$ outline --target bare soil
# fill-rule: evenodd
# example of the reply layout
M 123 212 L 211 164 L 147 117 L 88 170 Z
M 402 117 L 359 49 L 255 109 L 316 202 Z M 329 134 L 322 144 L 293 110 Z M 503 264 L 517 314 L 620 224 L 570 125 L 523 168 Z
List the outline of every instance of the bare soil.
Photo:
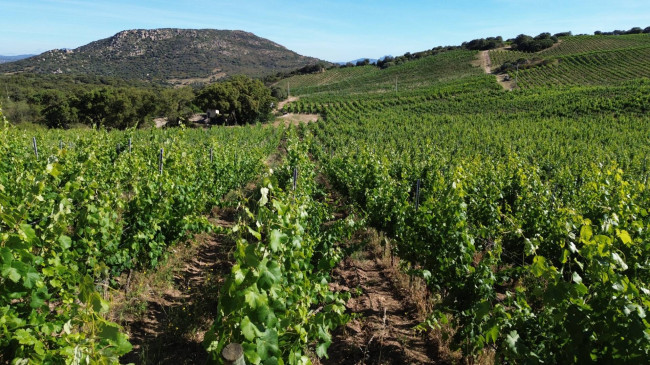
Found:
M 515 84 L 514 80 L 511 79 L 507 80 L 506 79 L 507 74 L 498 74 L 496 75 L 497 81 L 505 90 L 511 90 L 515 88 Z
M 329 365 L 340 364 L 448 364 L 451 358 L 445 350 L 441 348 L 440 341 L 431 332 L 425 331 L 420 332 L 415 329 L 424 319 L 423 305 L 426 301 L 426 288 L 419 288 L 417 292 L 408 288 L 404 283 L 405 276 L 400 276 L 399 271 L 375 242 L 369 245 L 363 250 L 345 259 L 334 271 L 331 287 L 336 291 L 348 291 L 353 294 L 346 306 L 353 319 L 346 326 L 335 331 L 332 344 L 328 351 L 329 359 L 314 360 L 315 364 Z
M 486 74 L 490 74 L 491 72 L 491 60 L 489 55 L 489 51 L 482 51 L 480 54 L 480 63 Z
M 153 120 L 156 128 L 160 128 L 164 127 L 167 123 L 168 122 L 167 118 L 156 118 Z
M 124 287 L 125 291 L 113 298 L 114 316 L 127 329 L 134 350 L 121 359 L 124 363 L 149 364 L 202 364 L 207 362 L 208 355 L 201 343 L 205 334 L 216 316 L 220 287 L 231 269 L 231 251 L 235 245 L 225 234 L 198 234 L 190 245 L 173 249 L 167 261 L 153 273 L 142 272 L 134 275 Z M 233 209 L 220 210 L 215 208 L 211 219 L 218 227 L 229 228 L 235 220 L 235 214 Z
M 286 104 L 299 100 L 299 97 L 295 96 L 291 96 L 284 100 L 279 102 L 277 106 L 277 110 L 281 110 Z
M 298 125 L 302 123 L 310 123 L 318 121 L 320 116 L 317 114 L 305 114 L 291 113 L 288 113 L 277 116 L 272 125 L 275 127 L 282 125 L 286 126 L 293 125 Z M 282 109 L 286 104 L 299 100 L 299 97 L 295 96 L 292 96 L 278 103 L 276 110 L 279 115 Z
M 303 114 L 290 113 L 277 117 L 272 126 L 276 126 L 285 125 L 285 126 L 292 125 L 297 125 L 303 123 L 310 123 L 315 122 L 321 117 L 317 114 Z
M 492 67 L 491 60 L 489 54 L 489 50 L 479 52 L 478 63 L 472 62 L 473 65 L 479 66 L 484 69 L 485 74 L 492 74 Z M 514 80 L 506 80 L 506 73 L 501 73 L 499 74 L 495 74 L 498 83 L 506 90 L 513 90 L 516 86 Z M 557 47 L 561 44 L 562 40 L 558 40 L 558 42 L 554 44 L 550 47 L 539 52 L 541 53 L 549 51 Z M 512 49 L 509 47 L 502 47 L 495 50 L 507 50 Z
M 480 67 L 483 68 L 486 74 L 492 74 L 492 65 L 488 49 L 485 51 L 481 51 L 479 54 Z M 513 89 L 514 85 L 513 81 L 509 80 L 506 80 L 506 74 L 496 74 L 497 81 L 505 90 L 509 90 Z
M 111 293 L 111 320 L 118 322 L 126 329 L 134 350 L 121 359 L 122 363 L 150 364 L 204 364 L 208 362 L 208 354 L 202 344 L 205 334 L 209 329 L 217 315 L 219 292 L 232 267 L 232 252 L 236 246 L 227 233 L 237 220 L 238 211 L 231 207 L 220 208 L 214 207 L 208 218 L 219 230 L 214 233 L 206 233 L 197 235 L 185 245 L 181 244 L 170 250 L 167 260 L 151 273 L 145 271 L 122 276 L 118 280 L 121 285 L 121 290 Z M 240 195 L 250 195 L 256 186 L 254 182 L 250 182 L 241 190 L 234 190 L 227 194 L 224 200 L 228 206 L 240 201 Z M 282 162 L 282 156 L 287 153 L 283 141 L 276 151 L 265 160 L 267 167 L 274 168 Z

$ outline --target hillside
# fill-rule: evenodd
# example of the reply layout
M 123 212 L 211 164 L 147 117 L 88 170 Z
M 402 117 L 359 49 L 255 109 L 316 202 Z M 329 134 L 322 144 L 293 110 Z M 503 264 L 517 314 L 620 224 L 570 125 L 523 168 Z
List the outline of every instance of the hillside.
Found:
M 314 136 L 310 152 L 321 165 L 329 183 L 364 215 L 364 223 L 379 231 L 376 247 L 346 259 L 336 284 L 363 294 L 346 302 L 349 313 L 360 316 L 335 333 L 325 365 L 347 362 L 428 364 L 469 362 L 481 364 L 542 362 L 547 363 L 626 363 L 636 356 L 647 361 L 650 345 L 642 337 L 650 331 L 645 315 L 648 309 L 647 293 L 613 283 L 619 277 L 630 287 L 647 287 L 648 279 L 631 268 L 648 257 L 647 235 L 636 228 L 648 224 L 648 215 L 638 218 L 629 213 L 649 204 L 648 180 L 650 80 L 648 35 L 562 37 L 561 42 L 541 52 L 527 53 L 503 49 L 491 51 L 493 71 L 507 61 L 520 61 L 519 88 L 504 90 L 497 82 L 497 74 L 486 74 L 478 63 L 481 53 L 457 49 L 383 68 L 369 66 L 332 69 L 319 74 L 295 76 L 278 83 L 300 98 L 283 106 L 287 113 L 318 113 L 323 119 L 306 127 Z M 420 351 L 423 342 L 408 340 L 412 333 L 398 331 L 410 316 L 394 316 L 395 299 L 379 294 L 388 280 L 377 280 L 368 274 L 376 270 L 387 276 L 391 269 L 374 269 L 363 256 L 374 250 L 386 262 L 404 269 L 403 285 L 412 291 L 406 298 L 434 310 L 421 309 L 431 336 L 424 342 L 430 353 Z M 618 310 L 626 305 L 643 307 L 643 315 Z M 450 348 L 431 338 L 450 338 Z M 412 292 L 428 295 L 433 299 L 420 299 Z M 622 265 L 612 262 L 624 256 Z
M 493 73 L 508 73 L 513 80 L 517 71 L 513 68 L 498 71 L 503 64 L 521 62 L 518 76 L 520 88 L 595 85 L 603 86 L 623 83 L 640 78 L 650 77 L 650 66 L 647 61 L 650 57 L 650 34 L 612 35 L 562 37 L 561 42 L 550 48 L 534 53 L 519 52 L 504 48 L 489 51 Z M 381 69 L 372 65 L 329 69 L 325 72 L 296 76 L 280 81 L 277 85 L 285 89 L 289 87 L 292 95 L 299 96 L 329 95 L 334 96 L 371 93 L 383 93 L 395 90 L 397 84 L 398 91 L 412 91 L 428 88 L 438 89 L 451 87 L 461 93 L 471 84 L 482 83 L 483 77 L 489 77 L 496 86 L 495 75 L 486 75 L 478 65 L 478 52 L 456 49 L 434 55 L 411 60 L 385 69 Z
M 490 55 L 494 70 L 506 62 L 515 63 L 519 61 L 521 66 L 518 75 L 519 87 L 523 88 L 546 87 L 553 87 L 561 85 L 610 85 L 642 77 L 650 77 L 650 34 L 631 34 L 629 35 L 605 35 L 564 37 L 557 46 L 535 53 L 527 53 L 508 50 L 491 50 Z M 505 71 L 513 78 L 517 75 L 516 70 L 511 67 Z
M 292 96 L 277 105 L 285 114 L 270 124 L 145 128 L 153 116 L 167 115 L 188 126 L 191 115 L 206 109 L 203 101 L 219 100 L 260 109 L 270 104 L 269 99 L 254 99 L 225 83 L 198 90 L 131 79 L 89 75 L 24 73 L 0 76 L 7 98 L 2 100 L 0 139 L 0 305 L 5 336 L 0 336 L 0 363 L 92 363 L 196 364 L 243 355 L 246 363 L 381 364 L 609 364 L 650 363 L 650 262 L 650 80 L 648 35 L 557 36 L 561 41 L 540 52 L 517 52 L 502 44 L 492 51 L 447 47 L 397 57 L 383 68 L 369 65 L 297 71 L 273 85 L 290 91 Z M 6 124 L 29 111 L 52 127 L 78 123 L 94 128 L 39 128 Z M 234 79 L 246 89 L 262 90 L 261 84 Z M 115 40 L 111 53 L 129 52 Z M 520 83 L 497 83 L 516 74 Z M 302 117 L 310 123 L 292 125 Z
M 395 91 L 396 86 L 398 90 L 412 90 L 450 82 L 471 77 L 482 76 L 482 71 L 471 64 L 476 56 L 476 51 L 456 50 L 418 59 L 385 69 L 371 65 L 330 69 L 323 73 L 317 73 L 296 76 L 280 81 L 277 85 L 285 89 L 289 87 L 292 95 L 304 95 L 316 93 L 354 94 L 358 93 Z
M 169 82 L 173 84 L 186 84 L 211 81 L 235 74 L 243 74 L 251 76 L 261 76 L 281 71 L 290 71 L 319 61 L 318 59 L 302 56 L 276 43 L 247 32 L 239 31 L 204 29 L 200 30 L 182 29 L 156 29 L 152 30 L 129 30 L 118 33 L 112 37 L 96 41 L 75 49 L 52 50 L 30 58 L 7 64 L 0 65 L 0 73 L 31 72 L 45 74 L 86 74 L 134 79 Z

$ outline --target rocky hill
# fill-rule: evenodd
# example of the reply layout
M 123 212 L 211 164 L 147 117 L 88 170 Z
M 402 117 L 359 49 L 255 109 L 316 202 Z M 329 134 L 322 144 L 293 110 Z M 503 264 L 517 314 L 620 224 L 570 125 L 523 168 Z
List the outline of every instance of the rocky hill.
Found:
M 302 56 L 276 43 L 247 32 L 239 31 L 204 29 L 200 30 L 184 29 L 165 29 L 143 30 L 125 30 L 111 37 L 93 42 L 75 49 L 66 49 L 52 50 L 30 58 L 0 65 L 0 73 L 14 73 L 25 72 L 55 74 L 86 74 L 165 82 L 176 84 L 188 84 L 196 82 L 209 82 L 229 75 L 244 74 L 251 76 L 262 76 L 281 71 L 289 71 L 307 65 L 317 63 L 319 59 Z

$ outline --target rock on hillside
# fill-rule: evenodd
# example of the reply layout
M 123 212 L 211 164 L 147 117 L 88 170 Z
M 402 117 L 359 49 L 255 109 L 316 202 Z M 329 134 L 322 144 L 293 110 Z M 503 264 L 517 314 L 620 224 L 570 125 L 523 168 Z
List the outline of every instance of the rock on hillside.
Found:
M 0 65 L 0 73 L 12 73 L 19 72 L 89 74 L 184 84 L 212 81 L 229 75 L 244 74 L 251 76 L 261 76 L 281 71 L 288 71 L 319 62 L 316 58 L 302 56 L 278 44 L 248 32 L 240 31 L 205 29 L 200 30 L 184 29 L 163 29 L 145 30 L 139 29 L 123 31 L 111 37 L 93 42 L 75 49 L 66 49 L 52 50 L 27 59 Z

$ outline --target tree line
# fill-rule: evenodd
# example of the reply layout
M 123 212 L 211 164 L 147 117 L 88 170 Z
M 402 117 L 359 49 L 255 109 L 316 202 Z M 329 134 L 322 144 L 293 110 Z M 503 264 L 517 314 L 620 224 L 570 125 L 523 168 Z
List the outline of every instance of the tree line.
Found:
M 154 118 L 166 118 L 172 125 L 187 119 L 193 114 L 205 112 L 207 108 L 219 109 L 222 116 L 214 122 L 235 122 L 241 124 L 267 121 L 272 109 L 271 105 L 275 100 L 271 95 L 271 90 L 258 80 L 254 80 L 246 76 L 236 76 L 228 80 L 198 88 L 186 87 L 176 88 L 126 81 L 118 79 L 107 79 L 70 76 L 57 77 L 46 75 L 14 75 L 0 77 L 5 90 L 0 93 L 5 94 L 1 101 L 5 115 L 11 123 L 36 123 L 52 128 L 68 128 L 78 126 L 93 126 L 117 129 L 152 126 Z
M 616 35 L 637 34 L 649 34 L 650 32 L 650 26 L 647 27 L 642 29 L 641 27 L 634 27 L 626 31 L 624 30 L 616 30 L 609 32 L 596 31 L 595 30 L 594 35 Z

